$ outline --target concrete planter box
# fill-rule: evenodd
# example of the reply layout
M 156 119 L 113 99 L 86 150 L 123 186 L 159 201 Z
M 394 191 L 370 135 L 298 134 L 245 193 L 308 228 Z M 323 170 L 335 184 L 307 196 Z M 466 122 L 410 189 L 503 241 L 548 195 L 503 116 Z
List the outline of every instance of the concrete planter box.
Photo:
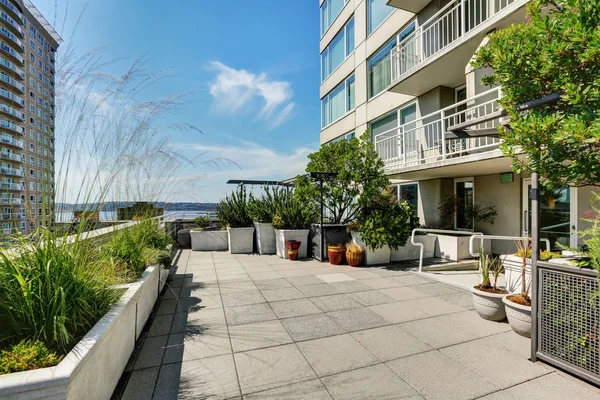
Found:
M 324 239 L 325 243 L 325 250 L 323 253 L 324 259 L 328 259 L 327 248 L 328 245 L 334 245 L 345 244 L 351 239 L 351 235 L 347 231 L 347 225 L 337 224 L 324 224 L 323 229 L 325 233 Z M 312 257 L 320 261 L 321 261 L 321 230 L 319 224 L 313 224 L 310 229 L 311 251 Z
M 228 232 L 223 230 L 213 231 L 195 231 L 190 231 L 192 251 L 219 251 L 228 250 Z
M 306 258 L 308 254 L 307 250 L 308 246 L 309 229 L 305 230 L 275 230 L 276 242 L 276 250 L 278 256 L 284 259 L 289 259 L 288 255 L 287 250 L 285 243 L 286 241 L 295 240 L 300 241 L 301 244 L 298 250 L 298 258 Z
M 435 257 L 441 258 L 453 261 L 457 261 L 461 260 L 475 258 L 469 254 L 469 244 L 470 236 L 464 236 L 437 235 L 437 243 L 435 247 Z M 483 243 L 486 254 L 491 254 L 491 240 L 484 240 Z M 477 249 L 481 241 L 475 241 L 475 246 Z
M 229 250 L 231 254 L 244 254 L 253 253 L 254 247 L 254 235 L 255 227 L 250 227 L 248 228 L 228 228 L 228 238 Z
M 191 246 L 191 236 L 190 229 L 182 229 L 177 232 L 177 243 L 179 247 L 180 248 L 190 248 Z
M 391 260 L 391 250 L 387 245 L 381 248 L 373 250 L 369 249 L 361 236 L 358 232 L 351 232 L 353 242 L 360 246 L 364 248 L 364 257 L 363 264 L 368 265 L 389 264 Z
M 391 250 L 391 262 L 410 260 L 418 260 L 420 257 L 420 247 L 412 244 L 409 238 L 406 244 L 402 247 L 396 250 Z M 424 248 L 423 258 L 425 259 L 434 257 L 437 239 L 436 235 L 419 235 L 415 237 L 415 242 L 423 244 Z
M 148 267 L 138 282 L 126 286 L 127 290 L 113 307 L 66 356 L 60 364 L 54 367 L 16 373 L 0 376 L 0 399 L 75 399 L 98 400 L 110 399 L 134 349 L 135 343 L 141 332 L 159 295 L 159 289 L 163 284 L 161 267 Z
M 275 232 L 273 228 L 271 223 L 261 223 L 255 222 L 257 250 L 261 255 L 266 254 L 276 254 Z

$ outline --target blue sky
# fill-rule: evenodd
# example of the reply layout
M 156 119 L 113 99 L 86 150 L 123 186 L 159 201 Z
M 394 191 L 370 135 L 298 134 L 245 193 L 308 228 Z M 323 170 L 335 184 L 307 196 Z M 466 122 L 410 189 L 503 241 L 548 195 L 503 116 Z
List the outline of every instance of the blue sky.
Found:
M 177 201 L 216 201 L 234 187 L 223 184 L 227 179 L 284 179 L 303 171 L 307 154 L 319 147 L 320 106 L 319 99 L 319 10 L 316 1 L 300 0 L 258 0 L 251 3 L 239 0 L 220 1 L 198 0 L 159 1 L 155 0 L 70 0 L 65 27 L 61 29 L 67 0 L 59 0 L 55 9 L 55 0 L 33 0 L 36 6 L 57 29 L 67 42 L 74 42 L 79 53 L 109 43 L 104 52 L 107 59 L 119 59 L 106 68 L 109 73 L 121 74 L 138 55 L 145 53 L 147 60 L 145 67 L 151 71 L 174 68 L 168 78 L 153 86 L 144 95 L 152 99 L 191 90 L 195 91 L 176 121 L 192 123 L 205 133 L 189 132 L 172 135 L 173 144 L 190 157 L 204 153 L 204 159 L 226 157 L 240 166 L 228 165 L 217 170 L 201 166 L 193 175 L 206 175 L 199 193 L 171 197 Z M 81 14 L 77 30 L 72 29 Z

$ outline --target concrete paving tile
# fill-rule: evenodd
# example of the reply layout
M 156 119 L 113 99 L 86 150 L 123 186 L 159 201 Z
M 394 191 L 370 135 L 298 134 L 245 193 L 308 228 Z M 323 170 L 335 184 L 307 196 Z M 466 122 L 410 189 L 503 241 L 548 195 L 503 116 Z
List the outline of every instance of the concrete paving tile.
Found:
M 283 277 L 279 272 L 273 271 L 266 271 L 262 272 L 248 272 L 248 274 L 252 280 L 267 280 L 278 279 L 282 279 Z
M 197 332 L 176 333 L 169 336 L 163 360 L 163 364 L 174 363 L 179 363 L 186 361 L 232 353 L 231 345 L 227 329 L 224 325 L 219 327 L 207 328 L 201 329 Z
M 304 299 L 289 300 L 269 303 L 278 318 L 287 318 L 308 315 L 321 313 L 322 311 L 312 302 L 308 299 Z
M 352 277 L 344 273 L 328 273 L 326 274 L 316 275 L 316 277 L 326 283 L 331 283 L 356 280 Z
M 396 325 L 370 329 L 350 334 L 359 342 L 382 361 L 388 361 L 399 358 L 421 353 L 434 349 L 422 341 L 411 335 Z
M 162 360 L 168 338 L 168 336 L 159 336 L 155 337 L 150 337 L 146 338 L 134 367 L 135 370 L 157 366 L 161 365 Z
M 162 300 L 159 306 L 157 311 L 157 315 L 171 314 L 175 313 L 175 312 L 177 305 L 178 299 L 170 299 L 166 300 Z
M 369 291 L 350 293 L 347 295 L 359 303 L 364 306 L 370 306 L 388 303 L 395 302 L 395 299 L 382 293 L 382 292 L 375 290 L 371 290 Z
M 401 285 L 400 283 L 395 281 L 388 278 L 378 278 L 374 279 L 368 279 L 361 281 L 365 284 L 369 286 L 374 289 L 383 289 L 402 286 Z
M 301 292 L 307 297 L 315 297 L 331 295 L 342 293 L 331 284 L 322 284 L 314 285 L 309 285 L 297 287 L 297 289 Z
M 423 298 L 412 300 L 407 301 L 408 304 L 425 312 L 430 315 L 435 316 L 466 311 L 463 308 L 447 302 L 438 298 L 432 297 L 426 297 L 428 298 Z
M 165 285 L 163 300 L 173 299 L 177 299 L 179 296 L 179 292 L 180 294 L 181 287 L 175 288 Z
M 512 352 L 522 358 L 529 360 L 531 357 L 531 340 L 515 333 L 513 330 L 507 332 L 491 336 L 485 339 L 491 342 Z
M 292 339 L 283 326 L 278 320 L 269 321 L 243 325 L 231 326 L 229 332 L 234 352 L 241 352 L 292 343 Z
M 255 304 L 261 303 L 265 303 L 266 301 L 260 291 L 257 290 L 253 291 L 248 291 L 236 293 L 226 293 L 221 295 L 224 307 L 234 307 Z
M 275 389 L 273 389 L 245 396 L 243 397 L 248 400 L 279 400 L 283 399 L 290 400 L 331 400 L 332 398 L 325 387 L 319 379 L 298 383 Z
M 477 398 L 498 390 L 499 388 L 467 368 L 438 351 L 432 351 L 392 361 L 385 363 L 398 375 L 426 398 L 433 400 L 460 400 Z M 489 363 L 487 369 L 489 370 Z
M 286 269 L 284 270 L 280 270 L 279 272 L 282 277 L 287 278 L 292 277 L 309 276 L 313 276 L 313 274 L 310 270 L 306 269 Z
M 420 285 L 415 285 L 414 289 L 422 292 L 431 296 L 437 296 L 457 293 L 458 292 L 466 292 L 466 291 L 455 287 L 450 285 L 443 284 L 443 283 L 436 282 L 434 283 L 428 283 Z
M 157 315 L 152 322 L 152 324 L 148 332 L 148 337 L 156 336 L 169 335 L 173 318 L 173 314 L 166 314 L 164 315 Z
M 274 302 L 278 301 L 299 299 L 305 297 L 297 288 L 293 287 L 283 287 L 285 288 L 274 289 L 262 290 L 262 294 L 268 302 Z
M 401 323 L 421 319 L 429 317 L 429 315 L 422 311 L 416 308 L 406 304 L 406 302 L 394 302 L 396 303 L 391 303 L 373 306 L 368 308 L 383 317 L 392 323 Z
M 481 397 L 480 397 L 476 400 L 518 400 L 521 398 L 516 398 L 510 394 L 505 390 L 504 390 L 497 392 Z
M 390 265 L 389 269 L 385 266 L 381 267 L 372 268 L 372 272 L 382 277 L 393 277 L 406 275 L 410 275 L 414 274 L 404 269 Z
M 549 370 L 526 360 L 486 340 L 481 339 L 449 347 L 439 350 L 444 354 L 473 371 L 484 375 L 486 379 L 502 389 L 548 374 Z M 491 362 L 493 365 L 493 369 L 489 370 Z
M 209 290 L 203 289 L 187 291 L 185 287 L 181 289 L 179 300 L 184 302 L 183 304 L 179 303 L 176 312 L 182 312 L 186 311 L 188 312 L 199 309 L 207 309 L 222 308 L 223 306 L 221 296 L 218 290 L 211 289 Z M 187 309 L 184 306 L 187 302 L 191 307 Z M 194 300 L 190 300 L 185 298 L 196 299 Z
M 513 387 L 505 391 L 516 399 L 539 400 L 562 400 L 566 399 L 589 400 L 600 398 L 600 390 L 584 384 L 581 382 L 576 382 L 563 376 L 558 373 L 552 373 Z
M 311 285 L 322 284 L 322 281 L 314 276 L 310 275 L 308 276 L 301 276 L 285 278 L 295 287 Z
M 226 317 L 228 325 L 238 325 L 265 321 L 277 319 L 268 303 L 259 303 L 261 304 L 256 304 L 234 307 L 225 308 Z
M 126 388 L 120 400 L 144 400 L 151 399 L 154 391 L 160 368 L 156 367 L 133 371 L 131 375 Z
M 245 281 L 229 282 L 220 282 L 218 286 L 222 294 L 239 293 L 249 291 L 257 291 L 258 289 L 255 284 L 252 280 L 243 280 Z
M 385 295 L 391 297 L 397 301 L 402 301 L 428 297 L 428 295 L 422 292 L 420 292 L 409 287 L 393 287 L 395 288 L 382 289 L 378 290 Z
M 386 399 L 393 399 L 412 400 L 423 399 L 418 393 L 383 364 L 367 367 L 322 378 L 324 384 L 332 395 L 335 400 L 362 400 L 369 399 L 373 400 Z
M 433 283 L 436 281 L 421 276 L 416 274 L 411 273 L 406 275 L 396 276 L 390 278 L 404 286 L 420 285 L 422 284 Z
M 188 313 L 203 309 L 202 308 L 202 301 L 200 298 L 192 297 L 181 297 L 177 300 L 177 304 L 175 312 L 178 313 L 186 312 Z
M 485 320 L 478 315 L 476 311 L 465 311 L 462 312 L 444 315 L 439 317 L 439 319 L 464 330 L 476 336 L 481 337 L 493 335 L 505 332 L 510 332 L 512 329 L 508 323 L 509 322 L 496 322 Z
M 449 325 L 438 317 L 419 320 L 399 324 L 401 328 L 407 331 L 414 336 L 435 348 L 440 348 L 476 339 L 476 336 L 455 326 Z
M 298 347 L 319 377 L 322 377 L 379 363 L 379 360 L 349 334 L 343 334 L 345 335 L 335 336 L 297 343 Z
M 310 299 L 318 308 L 325 312 L 337 311 L 350 309 L 354 308 L 358 308 L 362 307 L 362 305 L 345 294 L 337 294 L 337 295 L 314 297 Z
M 337 335 L 345 333 L 344 329 L 337 324 L 330 318 L 324 314 L 318 314 L 312 315 L 291 318 L 280 320 L 292 338 L 296 341 L 302 341 Z
M 224 355 L 215 357 L 200 359 L 179 364 L 169 364 L 161 367 L 153 399 L 159 400 L 196 399 L 200 398 L 209 399 L 231 399 L 240 395 L 233 359 L 231 355 Z
M 380 278 L 380 276 L 372 272 L 368 271 L 359 271 L 361 270 L 355 271 L 354 270 L 351 272 L 345 272 L 346 274 L 347 275 L 352 277 L 358 280 L 369 279 L 373 279 Z
M 241 388 L 244 395 L 251 393 L 288 385 L 316 378 L 315 374 L 303 356 L 294 344 L 287 345 L 239 353 L 234 354 Z
M 469 310 L 474 310 L 475 308 L 473 301 L 472 294 L 467 292 L 454 292 L 456 293 L 438 296 L 436 296 L 440 299 Z
M 219 282 L 235 281 L 250 280 L 250 276 L 249 275 L 244 273 L 245 274 L 233 274 L 219 275 L 218 278 Z
M 366 308 L 358 308 L 356 309 L 352 309 L 327 313 L 328 316 L 336 323 L 346 330 L 346 332 L 350 332 L 383 326 L 390 324 L 390 322 L 376 313 Z
M 225 326 L 226 323 L 225 316 L 223 309 L 204 309 L 191 313 L 178 313 L 174 314 L 173 321 L 171 328 L 171 334 L 183 332 L 198 332 L 208 328 L 213 328 Z
M 360 281 L 348 281 L 332 283 L 329 285 L 333 287 L 340 293 L 350 293 L 355 292 L 372 290 L 372 288 L 365 284 Z

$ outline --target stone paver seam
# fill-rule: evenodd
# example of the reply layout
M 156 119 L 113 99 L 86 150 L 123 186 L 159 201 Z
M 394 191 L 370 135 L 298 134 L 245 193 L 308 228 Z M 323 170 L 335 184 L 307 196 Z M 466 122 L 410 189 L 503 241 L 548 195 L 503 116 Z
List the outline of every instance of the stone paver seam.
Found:
M 492 392 L 486 394 L 482 396 L 476 398 L 473 400 L 483 399 L 493 394 L 500 393 L 507 391 L 510 389 L 523 385 L 549 375 L 556 373 L 556 371 L 549 371 L 549 373 L 541 375 L 535 378 L 531 379 L 512 385 L 508 386 L 505 388 L 501 388 Z

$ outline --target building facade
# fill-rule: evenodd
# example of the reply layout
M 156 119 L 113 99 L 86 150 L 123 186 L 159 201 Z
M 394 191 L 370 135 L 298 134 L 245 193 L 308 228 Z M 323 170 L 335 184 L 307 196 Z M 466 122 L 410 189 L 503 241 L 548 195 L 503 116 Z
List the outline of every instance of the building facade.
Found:
M 40 225 L 49 226 L 53 223 L 54 197 L 54 143 L 55 121 L 55 54 L 62 39 L 29 0 L 0 0 L 0 157 L 1 165 L 0 222 L 4 235 L 18 232 L 27 233 Z
M 449 199 L 462 203 L 460 209 L 493 206 L 498 214 L 493 224 L 475 222 L 474 227 L 463 213 L 456 212 L 453 229 L 480 231 L 487 234 L 510 236 L 528 235 L 531 224 L 531 177 L 512 173 L 511 159 L 503 156 L 499 148 L 500 139 L 487 136 L 459 138 L 453 131 L 489 133 L 503 123 L 497 101 L 502 88 L 483 87 L 480 80 L 488 71 L 471 69 L 470 61 L 477 49 L 485 44 L 491 31 L 525 21 L 525 0 L 320 0 L 321 22 L 321 135 L 321 144 L 361 135 L 369 128 L 371 138 L 391 180 L 398 188 L 399 197 L 409 200 L 415 205 L 421 224 L 429 228 L 443 227 L 439 206 Z M 559 188 L 541 192 L 541 236 L 549 239 L 555 249 L 560 245 L 576 247 L 582 243 L 577 233 L 585 224 L 581 217 L 590 206 L 591 188 Z M 501 253 L 513 244 L 501 241 L 492 243 L 492 251 Z

